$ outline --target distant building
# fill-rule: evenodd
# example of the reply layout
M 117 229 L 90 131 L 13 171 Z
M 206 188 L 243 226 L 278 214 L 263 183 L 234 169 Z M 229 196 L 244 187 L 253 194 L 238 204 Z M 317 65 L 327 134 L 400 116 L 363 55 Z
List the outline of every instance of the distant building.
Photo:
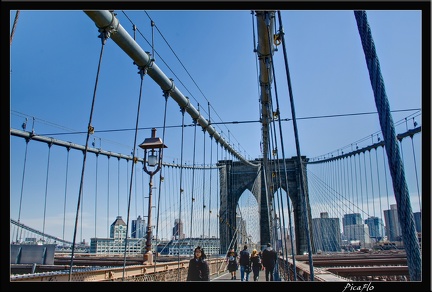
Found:
M 329 218 L 327 211 L 320 214 L 321 218 L 312 218 L 312 229 L 314 241 L 314 247 L 315 251 L 322 251 L 337 252 L 341 251 L 340 225 L 340 221 L 339 218 Z
M 199 246 L 203 248 L 206 255 L 208 257 L 212 255 L 220 255 L 220 238 L 185 238 L 181 240 L 172 240 L 168 242 L 162 242 L 158 244 L 157 248 L 157 252 L 162 255 L 166 255 L 175 256 L 179 255 L 182 256 L 193 256 L 193 252 L 196 247 Z
M 173 239 L 183 239 L 185 238 L 185 234 L 183 232 L 183 224 L 181 220 L 179 219 L 175 219 L 173 230 Z
M 386 226 L 386 234 L 389 241 L 401 241 L 402 239 L 402 233 L 401 228 L 398 217 L 397 210 L 397 206 L 396 204 L 392 204 L 391 206 L 390 204 L 390 210 L 384 210 L 384 217 Z
M 370 248 L 371 246 L 371 240 L 369 234 L 370 234 L 368 225 L 366 224 L 356 224 L 354 225 L 350 225 L 344 226 L 344 234 L 349 235 L 349 236 L 345 238 L 347 239 L 349 243 L 358 242 L 361 248 Z
M 343 226 L 352 225 L 363 224 L 362 219 L 360 213 L 354 213 L 350 214 L 345 214 L 342 220 Z
M 362 248 L 371 246 L 371 242 L 369 234 L 369 229 L 368 225 L 364 224 L 363 223 L 360 213 L 353 213 L 351 214 L 345 214 L 343 218 L 343 228 L 344 238 L 345 242 L 349 243 L 354 242 L 359 242 Z
M 142 219 L 140 215 L 139 215 L 136 220 L 132 220 L 132 224 L 131 235 L 132 238 L 144 238 L 144 237 L 146 234 L 145 230 L 146 232 L 145 220 Z
M 91 238 L 90 249 L 90 253 L 99 254 L 109 255 L 113 255 L 124 254 L 127 234 L 126 233 L 127 225 L 123 220 L 121 216 L 117 216 L 115 221 L 111 224 L 110 229 L 110 238 Z M 142 254 L 145 243 L 142 239 L 134 238 L 127 238 L 126 255 L 131 255 Z
M 126 224 L 123 220 L 121 216 L 117 216 L 116 220 L 111 224 L 110 229 L 110 238 L 115 238 L 113 239 L 121 240 L 125 239 L 127 235 L 126 232 Z
M 383 239 L 384 237 L 385 228 L 382 219 L 374 216 L 372 216 L 365 220 L 365 225 L 366 223 L 369 228 L 369 234 L 370 238 L 376 240 L 374 241 L 379 241 Z

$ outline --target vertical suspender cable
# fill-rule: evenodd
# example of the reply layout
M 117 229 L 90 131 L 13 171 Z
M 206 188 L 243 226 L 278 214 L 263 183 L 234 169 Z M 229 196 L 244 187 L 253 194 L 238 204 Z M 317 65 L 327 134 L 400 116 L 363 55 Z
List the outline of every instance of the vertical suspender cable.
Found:
M 216 184 L 217 188 L 216 193 L 217 194 L 216 197 L 217 201 L 216 205 L 217 211 L 216 209 L 217 222 L 216 238 L 220 238 L 220 232 L 219 234 L 220 229 L 220 225 L 221 221 L 220 222 L 219 203 L 220 193 L 219 189 L 220 185 L 219 180 L 219 175 L 218 171 L 216 171 L 217 175 L 216 180 Z M 219 161 L 219 156 L 218 143 L 219 142 L 215 141 L 216 145 L 216 161 Z M 220 249 L 219 252 L 217 253 L 221 253 Z M 218 247 L 220 248 L 220 246 Z
M 29 138 L 26 138 L 26 146 L 24 160 L 23 174 L 22 175 L 21 188 L 20 201 L 18 215 L 18 226 L 19 226 L 21 214 L 22 202 L 23 193 L 25 176 L 26 166 L 27 156 L 28 148 L 28 144 L 30 140 Z M 20 228 L 16 235 L 16 241 L 18 244 L 21 240 L 22 228 Z M 18 237 L 18 233 L 20 234 Z
M 97 152 L 96 157 L 96 162 L 95 179 L 95 209 L 94 213 L 95 223 L 95 228 L 94 232 L 95 239 L 97 236 L 97 205 L 98 207 L 97 203 L 98 185 L 98 159 L 99 155 Z
M 156 243 L 155 241 L 156 248 L 155 263 L 157 262 L 158 254 L 157 248 L 158 244 L 158 240 L 159 220 L 160 209 L 161 193 L 162 181 L 164 181 L 163 172 L 163 164 L 162 164 L 160 172 L 159 181 L 159 188 L 157 204 L 156 225 L 156 230 L 155 237 Z M 165 141 L 166 120 L 167 104 L 169 95 L 169 91 L 164 91 L 163 93 L 165 98 L 164 113 L 163 132 L 162 137 L 162 141 Z M 154 267 L 156 273 L 156 263 Z M 163 151 L 163 148 L 161 148 L 161 151 Z
M 281 227 L 280 221 L 282 216 L 281 208 L 283 208 L 283 203 L 281 194 L 280 189 L 282 186 L 281 181 L 281 177 L 279 173 L 280 168 L 280 164 L 278 154 L 278 144 L 276 132 L 275 114 L 279 115 L 279 110 L 278 106 L 275 112 L 273 109 L 273 102 L 268 103 L 269 108 L 268 110 L 273 113 L 271 116 L 271 124 L 273 125 L 273 129 L 269 127 L 270 131 L 270 138 L 269 140 L 271 145 L 273 139 L 273 145 L 271 155 L 274 157 L 269 157 L 269 161 L 273 164 L 271 168 L 272 172 L 271 179 L 271 193 L 272 201 L 270 206 L 273 210 L 271 216 L 272 230 L 274 230 L 274 236 L 271 238 L 275 248 L 278 248 L 277 241 L 277 231 L 278 227 Z M 275 90 L 275 98 L 278 102 L 277 93 L 277 85 L 273 63 L 273 59 L 270 53 L 270 57 L 266 58 L 266 61 L 268 65 L 267 68 L 270 71 L 272 68 L 273 79 Z M 274 277 L 275 281 L 280 281 L 278 270 L 279 272 L 279 266 L 277 261 L 275 266 L 274 273 Z M 268 37 L 269 43 L 269 47 L 271 47 L 271 36 L 269 28 L 267 26 Z M 269 100 L 271 101 L 272 97 L 270 87 L 269 90 Z M 276 211 L 276 203 L 279 198 L 278 211 Z M 276 200 L 274 197 L 276 193 Z M 278 185 L 276 182 L 278 179 Z M 269 76 L 271 76 L 269 71 Z
M 67 151 L 66 171 L 65 178 L 65 189 L 64 204 L 63 213 L 64 211 L 63 218 L 63 224 L 62 229 L 63 227 L 62 234 L 62 239 L 65 240 L 65 219 L 66 213 L 67 195 L 68 178 L 69 162 L 69 156 L 71 147 L 66 147 Z
M 205 235 L 205 207 L 206 209 L 205 200 L 205 171 L 203 171 L 203 189 L 202 198 L 203 202 L 202 217 L 203 215 L 202 222 L 203 226 L 202 233 L 202 238 L 204 241 Z M 204 128 L 203 131 L 203 166 L 205 166 L 205 154 L 206 156 L 205 149 L 205 134 L 206 132 Z
M 366 197 L 366 201 L 369 202 L 368 195 L 368 181 L 367 177 L 366 160 L 366 153 L 364 153 L 363 160 L 364 160 L 364 164 L 365 168 L 364 169 L 365 183 Z M 369 204 L 366 205 L 367 209 L 367 214 L 371 214 L 369 208 Z
M 181 145 L 181 149 L 180 170 L 180 183 L 179 204 L 179 225 L 177 228 L 177 232 L 179 232 L 180 231 L 181 213 L 182 204 L 183 186 L 182 182 L 183 178 L 182 179 L 183 171 L 183 165 L 184 135 L 184 127 L 185 129 L 184 122 L 184 114 L 186 109 L 189 104 L 189 102 L 186 106 L 181 108 L 182 118 L 182 124 Z M 181 278 L 180 271 L 180 238 L 181 234 L 178 234 L 178 241 L 177 239 L 178 245 L 178 268 L 177 279 L 179 282 Z
M 361 153 L 358 153 L 359 161 L 359 177 L 358 175 L 360 182 L 359 184 L 360 186 L 361 201 L 361 209 L 365 214 L 364 209 L 363 191 L 363 185 L 361 171 L 361 159 L 360 157 Z M 367 194 L 367 187 L 365 190 Z M 367 200 L 366 204 L 369 205 Z M 363 155 L 365 155 L 365 152 L 363 152 Z M 364 165 L 364 166 L 366 170 L 366 165 Z M 368 211 L 367 214 L 370 214 Z M 366 219 L 368 218 L 363 218 Z M 366 180 L 366 177 L 365 178 Z
M 78 198 L 76 214 L 74 230 L 73 243 L 72 248 L 70 265 L 69 272 L 68 281 L 71 281 L 72 272 L 73 264 L 73 260 L 75 251 L 76 235 L 78 222 L 78 218 L 81 202 L 83 191 L 85 168 L 87 153 L 90 134 L 94 134 L 94 127 L 91 125 L 96 97 L 96 92 L 100 70 L 101 63 L 105 44 L 110 35 L 109 28 L 110 30 L 110 26 L 98 29 L 100 33 L 99 37 L 101 40 L 102 44 L 99 59 L 94 90 L 89 120 L 87 132 L 86 143 L 84 153 L 80 184 Z
M 209 204 L 208 208 L 209 212 L 209 238 L 211 238 L 211 230 L 210 226 L 211 214 L 211 200 L 212 194 L 211 189 L 212 183 L 211 179 L 212 175 L 211 164 L 212 166 L 212 135 L 210 135 L 210 153 L 209 174 L 210 178 L 209 179 Z M 209 120 L 208 119 L 209 125 L 211 125 L 210 110 L 210 102 L 208 102 Z M 204 169 L 204 174 L 205 172 L 205 168 Z M 205 165 L 203 166 L 205 167 Z
M 284 141 L 283 137 L 282 126 L 280 116 L 280 110 L 278 97 L 277 90 L 277 85 L 275 75 L 275 71 L 274 67 L 273 56 L 271 55 L 270 57 L 272 61 L 272 70 L 274 78 L 275 90 L 275 95 L 276 105 L 277 109 L 276 112 L 278 116 L 279 132 L 282 154 L 283 163 L 284 171 L 284 177 L 286 184 L 286 193 L 287 207 L 289 223 L 289 230 L 292 231 L 292 224 L 290 206 L 289 202 L 290 198 L 286 160 L 284 148 Z M 290 235 L 292 251 L 292 255 L 294 270 L 293 268 L 294 274 L 294 280 L 296 281 L 297 277 L 296 274 L 293 237 L 291 233 Z M 282 35 L 283 33 L 283 27 L 280 12 L 278 12 L 279 26 L 280 26 L 279 30 Z M 285 248 L 285 253 L 288 260 L 288 252 L 287 245 L 285 240 L 287 236 L 284 236 Z M 285 216 L 282 216 L 283 224 L 283 234 L 285 234 Z M 290 276 L 289 266 L 287 267 L 288 273 L 288 280 Z M 271 39 L 269 35 L 269 43 Z M 273 130 L 276 132 L 276 129 Z M 271 42 L 269 45 L 271 46 Z M 283 204 L 282 207 L 283 210 Z
M 197 120 L 195 119 L 193 119 L 194 127 L 194 145 L 193 150 L 192 167 L 192 196 L 191 215 L 191 222 L 190 235 L 189 235 L 192 239 L 193 235 L 192 237 L 193 215 L 193 209 L 195 201 L 194 193 L 195 189 L 195 158 L 196 140 L 196 132 Z
M 303 166 L 301 155 L 298 133 L 294 103 L 293 95 L 287 56 L 286 49 L 284 34 L 282 32 L 282 37 L 281 37 L 283 49 L 285 68 L 287 76 L 287 80 L 290 100 L 292 117 L 294 131 L 297 156 L 300 178 L 300 195 L 302 203 L 303 209 L 306 213 L 305 227 L 307 231 L 306 233 L 308 249 L 308 254 L 310 270 L 310 280 L 314 281 L 313 261 L 311 247 L 309 231 L 309 213 L 306 202 L 305 182 Z M 281 14 L 278 10 L 278 18 L 282 28 L 281 18 Z
M 193 212 L 195 199 L 194 196 L 194 191 L 195 175 L 195 171 L 196 143 L 196 138 L 197 120 L 195 119 L 193 119 L 194 127 L 194 136 L 193 155 L 193 160 L 192 167 L 193 165 L 192 174 L 192 179 L 191 194 L 192 198 L 191 207 L 191 213 L 190 232 L 190 236 L 192 239 L 193 223 Z
M 134 173 L 135 165 L 138 161 L 136 154 L 137 154 L 136 148 L 137 140 L 138 126 L 139 124 L 140 106 L 142 98 L 142 93 L 143 83 L 144 77 L 147 71 L 147 67 L 138 66 L 140 78 L 140 88 L 138 102 L 137 110 L 136 123 L 134 138 L 134 146 L 132 154 L 133 156 L 130 181 L 129 185 L 127 213 L 126 230 L 124 248 L 123 272 L 122 280 L 124 281 L 125 274 L 126 258 L 127 250 L 128 246 L 128 233 L 130 217 L 130 209 L 132 193 L 132 186 L 134 177 Z M 149 208 L 153 207 L 149 205 Z M 151 218 L 146 218 L 149 220 Z
M 47 169 L 46 176 L 45 192 L 44 207 L 43 226 L 42 232 L 43 234 L 43 238 L 45 241 L 45 230 L 46 212 L 47 197 L 48 189 L 49 173 L 50 159 L 50 155 L 52 144 L 53 143 L 48 143 L 49 150 L 48 153 Z
M 375 200 L 373 198 L 374 193 L 375 195 L 374 188 L 373 180 L 374 176 L 373 175 L 372 160 L 371 156 L 372 156 L 371 150 L 368 150 L 369 156 L 369 163 L 371 179 L 371 187 L 372 205 L 372 212 L 368 214 L 370 215 L 368 216 L 374 216 L 375 214 Z M 365 153 L 366 155 L 366 152 Z
M 376 169 L 377 171 L 378 190 L 379 206 L 379 214 L 383 214 L 382 206 L 381 201 L 381 193 L 379 185 L 380 186 L 381 186 L 379 173 L 378 156 L 377 152 L 378 152 L 377 148 L 375 148 Z M 379 237 L 382 237 L 384 234 L 381 233 L 382 229 L 379 220 L 378 223 L 378 229 L 374 224 L 375 228 L 375 241 L 377 242 L 380 240 Z
M 117 210 L 118 210 L 117 214 L 120 214 L 120 157 L 116 157 L 118 158 L 118 173 L 117 177 L 118 183 L 118 194 L 117 198 L 118 196 Z

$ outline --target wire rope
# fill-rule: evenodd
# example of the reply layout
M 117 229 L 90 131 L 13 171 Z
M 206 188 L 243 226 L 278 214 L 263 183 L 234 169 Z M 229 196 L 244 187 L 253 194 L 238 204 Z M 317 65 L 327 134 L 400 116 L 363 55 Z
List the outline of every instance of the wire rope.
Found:
M 140 78 L 140 85 L 138 101 L 137 110 L 136 121 L 136 125 L 134 137 L 134 147 L 132 152 L 133 158 L 131 168 L 131 173 L 129 185 L 128 196 L 127 214 L 126 231 L 124 243 L 123 271 L 122 281 L 125 281 L 124 276 L 125 278 L 126 258 L 128 247 L 128 234 L 130 218 L 130 210 L 131 204 L 133 183 L 134 177 L 134 172 L 136 164 L 138 160 L 136 155 L 137 155 L 136 145 L 137 143 L 137 137 L 139 121 L 140 111 L 142 98 L 142 94 L 144 77 L 147 72 L 147 68 L 138 66 Z M 149 202 L 149 211 L 152 208 L 151 203 L 151 199 Z M 150 218 L 148 218 L 148 219 L 150 223 Z M 109 166 L 108 169 L 109 171 Z M 136 208 L 136 203 L 135 206 Z
M 190 229 L 190 235 L 192 238 L 193 222 L 193 214 L 195 199 L 194 195 L 195 175 L 195 169 L 196 149 L 196 138 L 197 120 L 195 119 L 193 120 L 194 126 L 194 134 L 193 153 L 193 161 L 192 163 L 193 167 L 192 172 L 192 176 L 191 199 L 191 210 Z
M 204 240 L 205 236 L 205 211 L 206 207 L 205 202 L 205 172 L 203 172 L 203 178 L 202 197 L 202 204 L 203 202 L 202 209 L 202 228 L 203 226 L 202 233 L 202 237 Z M 206 151 L 206 138 L 205 140 L 206 132 L 204 128 L 203 130 L 203 165 L 205 165 Z
M 97 152 L 96 157 L 95 175 L 95 201 L 94 220 L 95 224 L 94 229 L 94 236 L 96 239 L 97 235 L 97 209 L 98 203 L 97 205 L 98 189 L 98 161 L 99 155 Z
M 297 157 L 297 161 L 299 169 L 300 181 L 300 190 L 301 202 L 304 209 L 306 211 L 305 224 L 304 228 L 307 230 L 306 235 L 308 250 L 309 263 L 311 272 L 310 276 L 310 280 L 314 281 L 313 263 L 311 246 L 309 231 L 309 225 L 310 227 L 309 218 L 307 211 L 305 185 L 305 180 L 302 160 L 301 155 L 300 145 L 297 125 L 295 108 L 290 75 L 288 64 L 288 60 L 286 51 L 285 38 L 283 32 L 281 38 L 283 50 L 285 69 L 287 80 L 290 101 L 293 126 L 295 141 Z M 281 17 L 280 10 L 278 10 L 278 16 L 280 27 L 282 27 L 282 21 Z
M 162 188 L 162 183 L 164 180 L 164 169 L 163 164 L 160 170 L 159 183 L 159 188 L 157 204 L 156 225 L 156 229 L 155 238 L 156 248 L 158 245 L 158 241 L 159 221 L 161 200 Z M 167 106 L 169 94 L 169 91 L 164 91 L 163 94 L 165 99 L 164 110 L 164 119 L 163 126 L 162 141 L 165 141 L 166 123 Z M 155 257 L 155 264 L 157 261 L 158 256 L 158 252 L 157 250 Z M 154 268 L 156 272 L 156 264 Z M 153 21 L 152 23 L 152 28 L 153 26 Z M 163 151 L 163 147 L 161 150 Z
M 19 205 L 18 216 L 18 224 L 20 224 L 21 215 L 23 196 L 24 184 L 25 178 L 25 174 L 27 162 L 28 144 L 30 140 L 28 137 L 25 141 L 26 141 L 26 145 L 25 150 L 23 170 L 21 182 L 20 201 Z M 16 243 L 17 241 L 17 243 L 21 241 L 22 229 L 23 228 L 19 228 L 19 232 L 17 231 Z M 19 234 L 20 232 L 19 238 L 18 236 L 18 232 Z
M 20 13 L 20 10 L 17 10 L 15 16 L 13 25 L 10 38 L 10 45 L 12 45 L 12 43 L 15 32 L 19 17 Z
M 65 190 L 64 195 L 63 214 L 63 218 L 62 235 L 62 239 L 65 240 L 65 226 L 66 214 L 67 196 L 68 177 L 69 165 L 69 161 L 70 147 L 68 147 L 66 148 L 67 152 L 66 167 L 65 178 Z
M 52 145 L 50 142 L 48 145 L 48 155 L 47 164 L 46 175 L 45 188 L 44 203 L 43 222 L 43 226 L 42 233 L 45 234 L 46 213 L 47 198 L 48 194 L 48 188 L 49 176 L 51 149 Z M 43 240 L 45 241 L 45 236 L 44 234 Z
M 105 44 L 110 35 L 109 28 L 102 28 L 98 30 L 100 33 L 99 38 L 101 38 L 101 47 L 99 59 L 94 90 L 93 95 L 91 108 L 88 126 L 85 148 L 84 152 L 83 161 L 79 191 L 77 205 L 76 215 L 74 229 L 73 243 L 72 248 L 70 265 L 69 272 L 68 281 L 71 281 L 73 266 L 73 262 L 75 250 L 76 237 L 78 222 L 78 217 L 81 204 L 82 194 L 83 196 L 84 177 L 85 169 L 89 139 L 90 135 L 94 133 L 94 127 L 91 125 L 96 97 L 96 92 L 102 59 Z
M 180 166 L 179 182 L 180 180 L 179 197 L 179 223 L 181 222 L 182 204 L 182 196 L 184 191 L 183 186 L 183 164 L 184 144 L 184 127 L 182 127 L 181 136 L 181 142 L 180 146 L 181 150 L 180 162 L 181 168 Z M 180 271 L 180 233 L 178 236 L 178 263 L 177 278 L 179 282 L 181 278 Z M 182 125 L 184 125 L 184 114 L 187 106 L 181 108 L 182 118 Z

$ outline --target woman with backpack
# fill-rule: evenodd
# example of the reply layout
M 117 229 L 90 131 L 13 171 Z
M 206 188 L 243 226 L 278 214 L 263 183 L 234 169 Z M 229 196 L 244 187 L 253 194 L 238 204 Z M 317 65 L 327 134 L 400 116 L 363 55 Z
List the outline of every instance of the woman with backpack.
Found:
M 235 280 L 236 278 L 236 272 L 238 268 L 238 263 L 237 258 L 238 260 L 238 255 L 234 248 L 231 248 L 227 254 L 226 258 L 227 264 L 227 268 L 230 273 L 231 273 L 231 280 Z

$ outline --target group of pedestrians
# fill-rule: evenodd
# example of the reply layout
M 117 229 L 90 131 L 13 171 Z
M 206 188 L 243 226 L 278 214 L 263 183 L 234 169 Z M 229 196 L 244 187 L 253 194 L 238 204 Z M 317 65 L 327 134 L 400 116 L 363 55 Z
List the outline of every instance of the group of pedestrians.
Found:
M 254 248 L 250 254 L 247 244 L 243 246 L 243 250 L 238 254 L 232 247 L 228 252 L 226 257 L 227 269 L 231 275 L 231 280 L 236 280 L 236 274 L 239 267 L 240 267 L 240 277 L 241 281 L 249 281 L 249 275 L 252 271 L 254 281 L 258 281 L 260 271 L 265 270 L 265 277 L 266 281 L 274 281 L 274 275 L 273 277 L 274 270 L 277 260 L 277 253 L 272 247 L 270 243 L 268 243 L 266 248 L 261 252 L 259 252 Z M 193 258 L 189 261 L 189 265 L 187 277 L 187 281 L 210 281 L 210 275 L 208 262 L 206 260 L 206 256 L 203 249 L 199 246 L 195 248 Z
M 239 256 L 235 250 L 232 247 L 227 254 L 227 269 L 231 274 L 231 280 L 236 280 L 236 272 L 240 266 L 240 277 L 241 281 L 249 281 L 249 276 L 252 271 L 253 275 L 253 280 L 258 282 L 260 270 L 265 270 L 265 277 L 266 281 L 274 281 L 274 275 L 273 277 L 274 270 L 277 260 L 277 254 L 270 243 L 268 243 L 266 248 L 261 252 L 259 252 L 254 248 L 250 254 L 247 244 L 243 246 L 243 250 L 241 250 Z

